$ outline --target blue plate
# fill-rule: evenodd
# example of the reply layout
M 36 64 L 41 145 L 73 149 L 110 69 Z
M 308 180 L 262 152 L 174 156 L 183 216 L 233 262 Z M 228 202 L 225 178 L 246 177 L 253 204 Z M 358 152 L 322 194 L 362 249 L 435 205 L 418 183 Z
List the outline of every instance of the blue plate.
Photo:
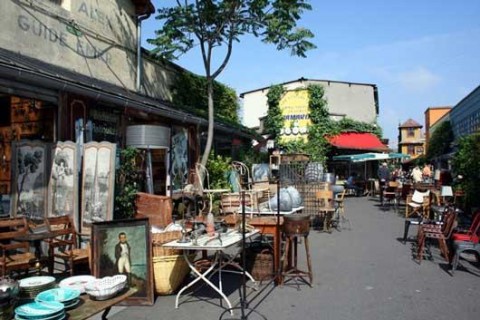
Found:
M 44 291 L 38 294 L 35 299 L 38 302 L 52 302 L 54 301 L 63 303 L 67 303 L 79 297 L 81 293 L 80 290 L 68 288 L 55 288 L 48 290 Z
M 20 306 L 15 309 L 15 314 L 21 317 L 31 319 L 36 319 L 40 318 L 43 319 L 47 317 L 51 317 L 64 312 L 64 305 L 59 302 L 51 301 L 53 302 L 44 302 L 40 303 L 38 302 L 28 303 Z

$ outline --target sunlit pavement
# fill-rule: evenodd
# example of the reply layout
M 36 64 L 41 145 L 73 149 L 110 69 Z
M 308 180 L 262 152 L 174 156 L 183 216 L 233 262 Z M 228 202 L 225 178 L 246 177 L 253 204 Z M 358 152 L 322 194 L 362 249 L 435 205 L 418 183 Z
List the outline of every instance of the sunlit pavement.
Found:
M 399 239 L 403 236 L 403 207 L 396 213 L 393 209 L 383 210 L 378 207 L 378 200 L 370 197 L 346 198 L 346 214 L 351 222 L 351 230 L 335 231 L 330 234 L 312 230 L 309 237 L 314 271 L 313 288 L 303 285 L 297 286 L 293 280 L 284 286 L 263 285 L 258 292 L 249 292 L 249 307 L 256 312 L 248 315 L 248 319 L 353 319 L 357 320 L 390 319 L 477 319 L 480 313 L 480 270 L 472 265 L 457 270 L 453 278 L 448 271 L 448 266 L 436 247 L 432 247 L 432 255 L 419 264 L 412 257 L 413 242 L 402 243 Z M 109 319 L 241 319 L 240 311 L 235 309 L 235 318 L 226 313 L 218 297 L 212 290 L 204 290 L 191 297 L 182 297 L 179 309 L 174 308 L 175 295 L 156 297 L 155 305 L 150 307 L 113 307 Z M 226 276 L 224 282 L 231 282 L 227 289 L 230 298 L 238 303 L 239 292 L 232 286 L 240 282 L 240 276 Z M 416 235 L 416 226 L 410 229 L 411 241 Z M 299 265 L 305 266 L 302 254 Z

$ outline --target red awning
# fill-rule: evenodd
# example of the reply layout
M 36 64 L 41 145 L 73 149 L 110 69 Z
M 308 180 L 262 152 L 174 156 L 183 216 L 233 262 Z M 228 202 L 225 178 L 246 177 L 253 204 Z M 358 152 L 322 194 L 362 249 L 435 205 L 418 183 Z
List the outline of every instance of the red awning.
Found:
M 352 133 L 342 133 L 336 136 L 328 138 L 329 142 L 335 147 L 341 149 L 369 150 L 386 150 L 389 148 L 385 145 L 384 145 L 376 135 L 369 133 Z

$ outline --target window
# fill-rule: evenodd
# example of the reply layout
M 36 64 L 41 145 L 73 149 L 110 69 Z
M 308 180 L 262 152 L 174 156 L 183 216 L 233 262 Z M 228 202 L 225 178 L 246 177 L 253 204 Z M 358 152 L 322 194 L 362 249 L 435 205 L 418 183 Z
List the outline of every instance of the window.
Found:
M 407 137 L 414 137 L 415 135 L 415 128 L 407 128 Z
M 407 153 L 410 155 L 415 155 L 415 146 L 411 145 L 410 145 L 408 146 L 407 147 Z

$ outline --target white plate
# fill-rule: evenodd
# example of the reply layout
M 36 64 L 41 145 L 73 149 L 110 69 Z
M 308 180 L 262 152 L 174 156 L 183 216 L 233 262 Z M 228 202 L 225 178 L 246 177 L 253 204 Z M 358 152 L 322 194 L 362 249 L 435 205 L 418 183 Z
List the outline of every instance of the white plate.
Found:
M 50 276 L 33 276 L 35 277 L 30 277 L 19 280 L 19 287 L 22 288 L 33 288 L 46 285 L 55 282 L 55 278 Z
M 85 286 L 89 283 L 95 281 L 96 277 L 88 275 L 83 275 L 81 276 L 74 276 L 67 278 L 63 280 L 59 283 L 59 287 L 61 288 L 65 287 L 79 290 L 82 294 L 85 293 Z

